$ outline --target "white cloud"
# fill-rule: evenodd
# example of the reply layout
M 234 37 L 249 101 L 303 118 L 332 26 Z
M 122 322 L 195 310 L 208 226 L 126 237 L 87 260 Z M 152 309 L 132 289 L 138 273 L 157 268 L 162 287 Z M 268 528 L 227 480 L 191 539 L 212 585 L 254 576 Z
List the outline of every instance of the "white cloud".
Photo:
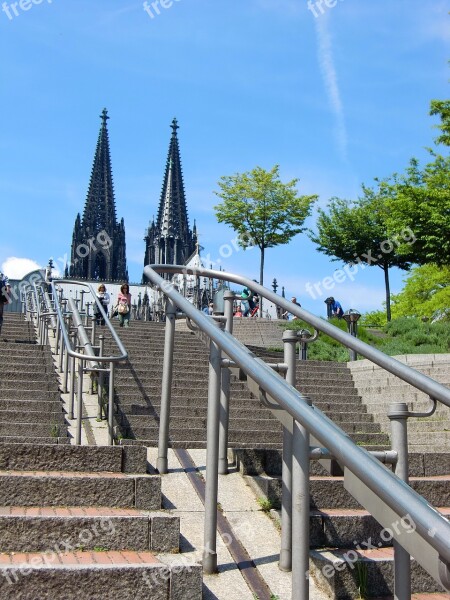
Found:
M 343 159 L 347 160 L 347 133 L 344 115 L 344 110 L 339 89 L 337 73 L 334 63 L 333 51 L 331 38 L 328 26 L 328 16 L 325 14 L 315 19 L 315 24 L 318 41 L 318 56 L 320 67 L 331 108 L 335 117 L 335 134 L 339 152 Z
M 1 269 L 4 274 L 10 279 L 21 279 L 30 272 L 42 268 L 37 262 L 33 260 L 28 258 L 8 257 L 2 264 Z

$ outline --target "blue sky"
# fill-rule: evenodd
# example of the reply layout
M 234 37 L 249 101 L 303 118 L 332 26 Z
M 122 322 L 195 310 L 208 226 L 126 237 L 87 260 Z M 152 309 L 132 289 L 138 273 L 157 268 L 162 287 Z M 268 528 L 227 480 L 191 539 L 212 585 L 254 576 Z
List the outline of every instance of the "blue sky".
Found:
M 131 280 L 141 280 L 145 229 L 157 210 L 173 117 L 177 116 L 190 224 L 196 219 L 203 251 L 227 270 L 258 278 L 259 250 L 233 252 L 229 258 L 222 257 L 235 234 L 229 227 L 216 223 L 213 207 L 217 200 L 213 193 L 221 176 L 279 164 L 282 180 L 299 177 L 299 193 L 319 194 L 321 207 L 333 196 L 356 199 L 362 183 L 403 170 L 411 156 L 426 159 L 425 147 L 433 144 L 435 120 L 427 115 L 431 98 L 448 98 L 450 32 L 447 2 L 436 0 L 339 0 L 331 8 L 302 0 L 176 0 L 151 18 L 139 0 L 44 0 L 37 4 L 24 0 L 15 9 L 6 1 L 0 14 L 1 81 L 0 180 L 2 231 L 0 238 L 0 264 L 13 277 L 21 264 L 14 257 L 45 265 L 51 256 L 60 267 L 62 258 L 69 252 L 75 216 L 83 210 L 103 106 L 110 112 L 109 129 L 118 218 L 125 218 L 128 265 Z M 299 235 L 288 245 L 266 251 L 265 283 L 275 278 L 307 308 L 317 313 L 324 313 L 323 297 L 332 294 L 346 307 L 370 310 L 380 307 L 384 294 L 382 269 L 369 267 L 314 300 L 305 290 L 306 283 L 319 282 L 342 266 L 317 252 L 305 235 Z M 401 290 L 403 273 L 392 272 L 392 290 Z M 315 214 L 306 223 L 314 228 Z

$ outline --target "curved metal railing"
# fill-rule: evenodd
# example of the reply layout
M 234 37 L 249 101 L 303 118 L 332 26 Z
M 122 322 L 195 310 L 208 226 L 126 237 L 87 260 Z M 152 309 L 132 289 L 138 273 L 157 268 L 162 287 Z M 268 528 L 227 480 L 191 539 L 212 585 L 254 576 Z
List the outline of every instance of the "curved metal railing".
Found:
M 145 267 L 144 272 L 147 278 L 164 292 L 169 301 L 169 308 L 176 306 L 211 340 L 209 389 L 213 399 L 208 406 L 207 451 L 207 481 L 205 511 L 205 539 L 204 570 L 212 573 L 217 566 L 215 552 L 215 516 L 217 497 L 217 437 L 219 429 L 219 411 L 217 404 L 220 393 L 220 373 L 222 366 L 222 352 L 283 409 L 294 419 L 293 432 L 293 456 L 303 480 L 309 471 L 309 434 L 313 435 L 344 467 L 344 471 L 353 490 L 358 492 L 358 501 L 370 510 L 376 498 L 377 513 L 372 512 L 383 526 L 387 527 L 394 517 L 401 519 L 409 517 L 414 525 L 413 535 L 394 534 L 394 541 L 408 552 L 402 555 L 402 565 L 409 568 L 410 554 L 442 585 L 450 590 L 450 523 L 418 494 L 366 451 L 358 446 L 336 425 L 317 408 L 309 405 L 305 397 L 226 331 L 221 331 L 211 318 L 199 311 L 177 291 L 169 281 L 159 276 L 157 272 L 190 274 L 186 267 L 175 265 L 154 265 Z M 228 273 L 199 268 L 194 271 L 197 275 L 222 279 L 246 286 L 309 323 L 313 326 L 445 404 L 450 406 L 450 390 L 433 380 L 360 341 L 246 278 Z M 308 599 L 308 585 L 304 579 L 309 567 L 309 494 L 293 482 L 292 497 L 296 498 L 296 508 L 292 514 L 292 541 L 293 599 Z M 406 598 L 404 591 L 396 597 Z

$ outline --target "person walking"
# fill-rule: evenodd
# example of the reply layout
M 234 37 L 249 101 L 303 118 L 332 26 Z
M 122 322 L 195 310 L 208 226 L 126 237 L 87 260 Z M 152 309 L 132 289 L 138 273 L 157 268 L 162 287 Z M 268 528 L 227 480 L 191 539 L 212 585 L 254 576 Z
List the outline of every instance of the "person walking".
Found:
M 96 296 L 101 304 L 106 314 L 108 313 L 108 307 L 110 300 L 110 295 L 106 290 L 106 286 L 103 284 L 99 284 Z M 105 320 L 102 315 L 99 309 L 97 304 L 95 304 L 95 308 L 94 312 L 96 319 L 97 325 L 105 326 Z
M 10 303 L 9 295 L 8 295 L 11 289 L 8 277 L 1 272 L 0 273 L 0 335 L 2 330 L 3 319 L 4 305 Z
M 131 307 L 131 295 L 129 291 L 129 285 L 126 283 L 121 286 L 120 291 L 118 294 L 118 299 L 117 308 L 120 327 L 124 327 L 128 328 L 130 319 Z
M 288 311 L 286 311 L 282 314 L 282 318 L 289 320 L 296 320 L 299 318 L 295 315 L 294 315 Z M 292 297 L 290 301 L 294 304 L 300 307 L 301 307 L 301 304 L 297 302 L 297 301 L 296 297 Z

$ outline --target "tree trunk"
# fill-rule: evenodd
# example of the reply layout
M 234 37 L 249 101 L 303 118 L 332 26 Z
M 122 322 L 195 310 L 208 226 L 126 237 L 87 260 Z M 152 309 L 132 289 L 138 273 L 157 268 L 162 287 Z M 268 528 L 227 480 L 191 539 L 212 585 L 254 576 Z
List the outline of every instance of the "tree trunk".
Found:
M 385 283 L 386 299 L 386 310 L 387 322 L 391 322 L 391 315 L 390 294 L 389 269 L 389 265 L 383 265 Z
M 264 264 L 265 252 L 265 248 L 263 245 L 260 250 L 260 274 L 259 281 L 260 285 L 263 285 L 264 277 Z M 260 299 L 260 301 L 259 314 L 261 318 L 263 315 L 263 298 L 261 294 Z

